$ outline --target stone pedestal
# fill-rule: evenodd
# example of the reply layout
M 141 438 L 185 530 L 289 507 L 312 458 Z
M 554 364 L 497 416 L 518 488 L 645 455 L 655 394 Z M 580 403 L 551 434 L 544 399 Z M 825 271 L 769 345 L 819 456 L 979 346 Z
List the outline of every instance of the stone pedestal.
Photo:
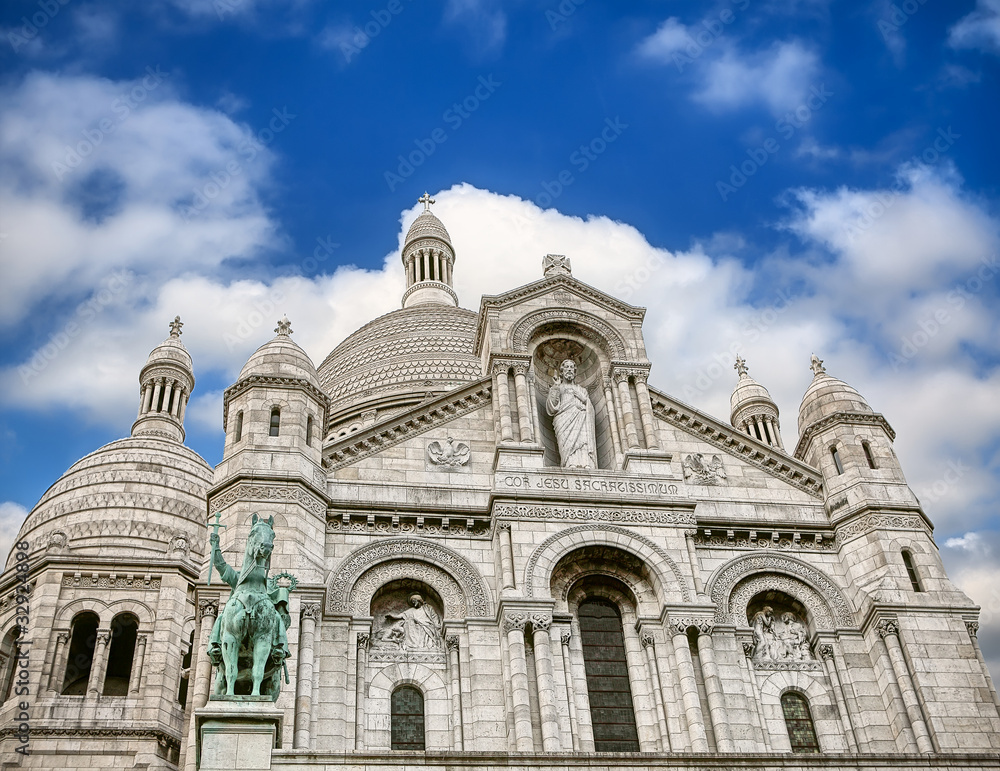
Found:
M 197 767 L 200 771 L 270 771 L 272 750 L 280 747 L 283 712 L 275 707 L 270 697 L 238 697 L 234 700 L 213 696 L 206 707 L 195 711 L 198 728 Z

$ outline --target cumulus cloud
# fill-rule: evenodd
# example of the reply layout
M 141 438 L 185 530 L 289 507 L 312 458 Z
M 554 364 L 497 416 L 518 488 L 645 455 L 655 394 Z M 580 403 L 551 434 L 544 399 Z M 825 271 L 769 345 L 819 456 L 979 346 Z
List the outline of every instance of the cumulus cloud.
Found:
M 713 18 L 688 27 L 675 17 L 670 17 L 651 35 L 639 42 L 634 52 L 641 58 L 662 64 L 672 64 L 680 75 L 686 72 L 694 84 L 692 99 L 713 110 L 730 110 L 763 103 L 776 116 L 801 106 L 809 96 L 811 88 L 821 86 L 819 59 L 815 53 L 798 41 L 778 41 L 764 49 L 753 51 L 742 50 L 726 35 L 727 29 L 721 20 Z
M 949 31 L 948 42 L 951 47 L 959 49 L 966 48 L 978 49 L 988 53 L 1000 53 L 1000 0 L 978 0 L 976 9 L 959 20 Z
M 6 564 L 7 557 L 13 547 L 20 527 L 29 512 L 19 504 L 9 501 L 5 501 L 0 504 L 0 552 L 1 564 Z

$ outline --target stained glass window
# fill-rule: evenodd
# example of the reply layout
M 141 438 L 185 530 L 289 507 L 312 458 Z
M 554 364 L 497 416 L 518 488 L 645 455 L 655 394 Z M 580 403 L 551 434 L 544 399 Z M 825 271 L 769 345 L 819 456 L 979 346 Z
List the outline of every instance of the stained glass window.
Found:
M 407 685 L 399 686 L 391 695 L 391 750 L 425 750 L 424 713 L 424 702 L 422 693 L 415 687 Z
M 796 692 L 787 692 L 780 698 L 787 729 L 793 753 L 816 753 L 820 751 L 807 701 L 802 695 Z

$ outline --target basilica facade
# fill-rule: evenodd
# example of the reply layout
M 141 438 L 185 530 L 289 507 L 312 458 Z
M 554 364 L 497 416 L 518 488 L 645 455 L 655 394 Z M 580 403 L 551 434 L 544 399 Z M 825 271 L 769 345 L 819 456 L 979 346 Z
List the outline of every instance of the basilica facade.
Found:
M 978 607 L 948 579 L 933 539 L 931 521 L 906 482 L 888 419 L 813 356 L 813 378 L 798 409 L 798 444 L 784 445 L 778 406 L 738 359 L 729 420 L 708 415 L 654 388 L 643 337 L 644 312 L 580 281 L 566 256 L 545 255 L 539 280 L 480 300 L 478 312 L 462 309 L 452 283 L 457 258 L 447 231 L 426 200 L 401 250 L 406 282 L 401 308 L 360 327 L 317 366 L 296 343 L 287 318 L 251 357 L 224 396 L 225 454 L 215 469 L 183 443 L 185 407 L 196 382 L 178 318 L 139 372 L 139 412 L 131 434 L 79 460 L 47 491 L 24 522 L 0 584 L 0 769 L 372 769 L 925 768 L 1000 768 L 1000 702 L 977 643 Z M 267 583 L 281 617 L 281 652 L 261 686 L 219 675 L 224 645 L 218 626 L 264 521 L 274 533 Z M 29 586 L 26 614 L 17 601 L 19 581 Z

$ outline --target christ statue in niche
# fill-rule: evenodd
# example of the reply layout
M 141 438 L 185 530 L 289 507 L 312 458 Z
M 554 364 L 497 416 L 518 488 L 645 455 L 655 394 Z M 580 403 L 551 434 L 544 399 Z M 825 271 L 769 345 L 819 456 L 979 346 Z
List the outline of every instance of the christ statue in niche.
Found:
M 553 419 L 553 425 L 562 468 L 597 469 L 596 451 L 595 418 L 594 407 L 585 388 L 575 382 L 577 367 L 573 359 L 566 359 L 562 363 L 547 396 L 546 405 L 547 412 Z

